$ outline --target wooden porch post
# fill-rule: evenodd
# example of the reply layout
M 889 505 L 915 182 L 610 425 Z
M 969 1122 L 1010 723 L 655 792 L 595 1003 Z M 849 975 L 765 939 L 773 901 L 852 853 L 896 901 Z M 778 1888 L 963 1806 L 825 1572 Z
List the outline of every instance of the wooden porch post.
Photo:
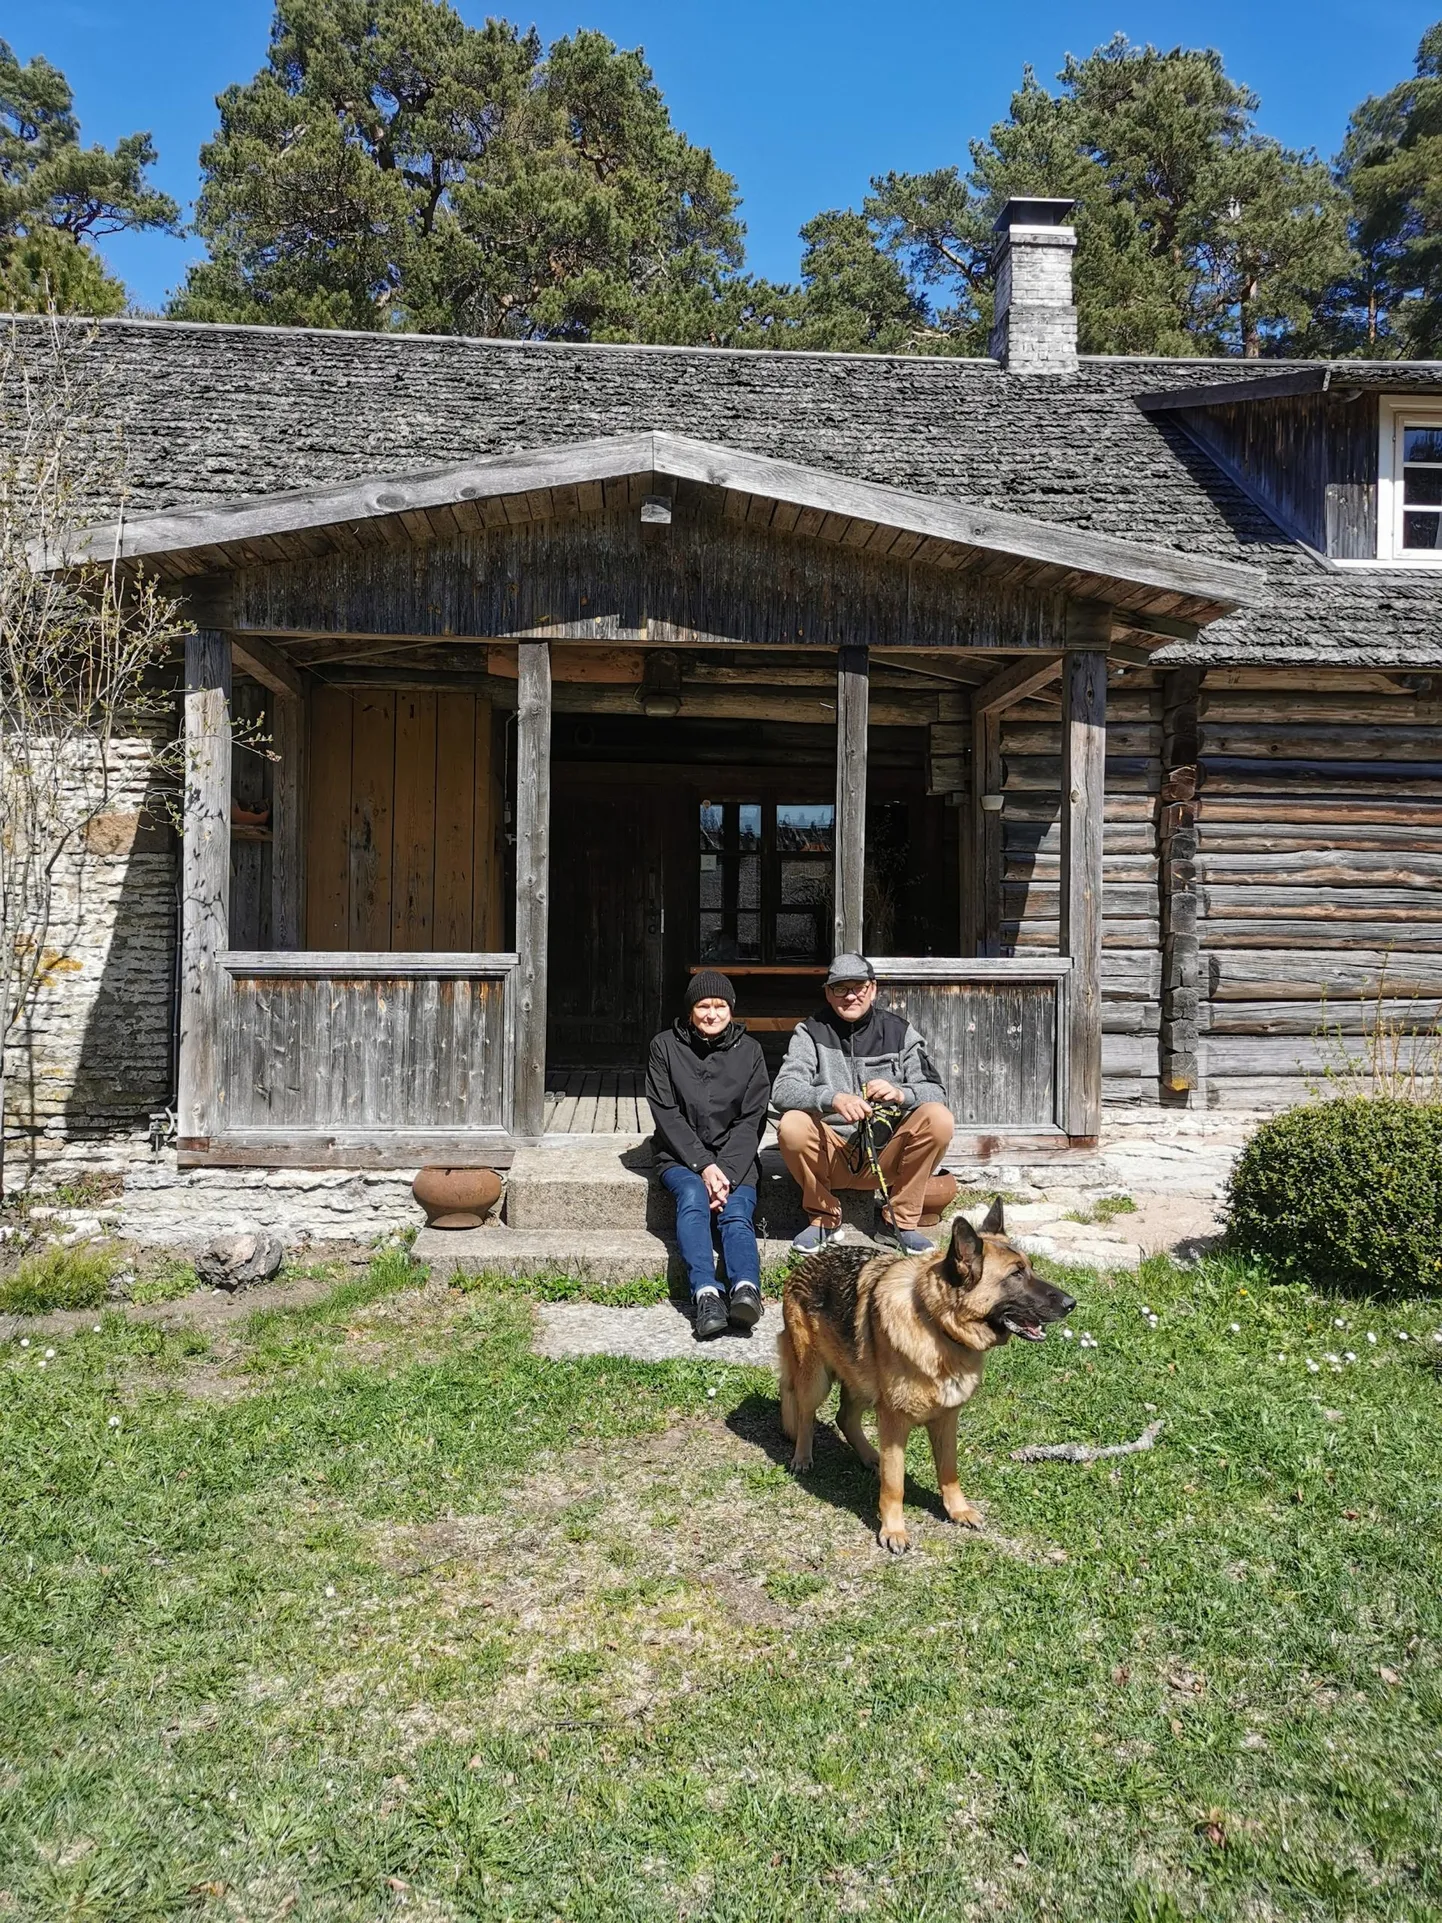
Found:
M 1000 709 L 987 707 L 974 698 L 971 765 L 972 865 L 972 928 L 976 955 L 988 957 L 1001 953 L 1001 887 L 1003 863 L 1003 825 L 1001 811 L 983 809 L 982 796 L 1000 793 L 1002 778 L 1000 743 Z
M 837 689 L 837 728 L 833 952 L 861 952 L 863 940 L 869 696 L 869 654 L 866 646 L 846 646 L 838 650 Z
M 273 748 L 277 758 L 273 770 L 272 819 L 272 943 L 277 950 L 298 950 L 305 945 L 305 760 L 308 729 L 308 702 L 303 698 L 277 693 L 271 699 Z
M 185 767 L 182 864 L 181 1001 L 178 1077 L 178 1135 L 180 1148 L 205 1146 L 216 1122 L 218 1088 L 221 1071 L 224 980 L 219 958 L 229 945 L 231 753 L 231 646 L 227 633 L 203 627 L 185 639 Z
M 1067 653 L 1063 668 L 1060 950 L 1073 964 L 1067 987 L 1068 1026 L 1066 1128 L 1072 1137 L 1096 1138 L 1101 1126 L 1101 996 L 1103 815 L 1104 807 L 1107 655 L 1103 646 L 1080 647 Z M 1101 639 L 1100 618 L 1079 607 L 1068 622 L 1068 638 Z
M 521 641 L 518 645 L 517 793 L 516 810 L 516 946 L 519 958 L 516 977 L 514 1105 L 516 1134 L 539 1138 L 544 1128 L 548 937 L 552 687 L 549 642 Z

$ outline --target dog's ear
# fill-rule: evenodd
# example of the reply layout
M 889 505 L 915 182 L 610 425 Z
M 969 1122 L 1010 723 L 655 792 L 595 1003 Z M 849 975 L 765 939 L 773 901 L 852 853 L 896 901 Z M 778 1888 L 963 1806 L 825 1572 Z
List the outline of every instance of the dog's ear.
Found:
M 980 1279 L 985 1253 L 982 1240 L 965 1215 L 958 1212 L 954 1219 L 944 1267 L 950 1281 L 956 1287 L 971 1287 Z
M 1002 1201 L 998 1194 L 994 1199 L 981 1226 L 981 1233 L 985 1235 L 1006 1235 Z

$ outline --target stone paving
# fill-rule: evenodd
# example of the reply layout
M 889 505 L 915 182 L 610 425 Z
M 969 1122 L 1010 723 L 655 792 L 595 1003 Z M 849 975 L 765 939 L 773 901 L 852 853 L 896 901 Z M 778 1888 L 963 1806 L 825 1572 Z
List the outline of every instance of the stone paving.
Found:
M 700 1344 L 695 1340 L 688 1306 L 670 1301 L 645 1307 L 619 1308 L 593 1302 L 538 1305 L 536 1350 L 543 1355 L 558 1358 L 606 1354 L 653 1362 L 689 1359 L 772 1368 L 776 1366 L 776 1339 L 782 1324 L 779 1304 L 768 1302 L 761 1322 L 750 1332 L 729 1332 Z

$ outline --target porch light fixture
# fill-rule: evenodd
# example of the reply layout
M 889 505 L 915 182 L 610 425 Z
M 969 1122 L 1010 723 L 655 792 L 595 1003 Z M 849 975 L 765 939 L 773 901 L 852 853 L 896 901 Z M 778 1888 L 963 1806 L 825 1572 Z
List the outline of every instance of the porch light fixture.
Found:
M 1001 812 L 1004 804 L 1004 796 L 1000 793 L 983 793 L 980 797 L 980 807 L 985 812 Z
M 650 718 L 669 718 L 675 716 L 681 709 L 681 668 L 679 658 L 672 650 L 648 651 L 636 699 L 643 713 Z
M 641 520 L 643 524 L 670 526 L 672 519 L 672 501 L 670 496 L 650 494 L 643 497 L 641 508 Z

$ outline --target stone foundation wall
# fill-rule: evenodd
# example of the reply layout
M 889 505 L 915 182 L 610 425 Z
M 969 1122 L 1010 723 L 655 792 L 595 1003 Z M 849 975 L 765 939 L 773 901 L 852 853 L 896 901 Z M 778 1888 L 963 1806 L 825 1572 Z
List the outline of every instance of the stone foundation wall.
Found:
M 42 964 L 36 987 L 9 1038 L 4 1115 L 7 1181 L 23 1179 L 27 1170 L 90 1148 L 88 1159 L 112 1168 L 128 1160 L 150 1113 L 172 1101 L 172 1030 L 177 908 L 175 838 L 170 828 L 144 808 L 153 768 L 154 741 L 134 737 L 110 743 L 102 806 L 77 844 L 57 862 L 49 923 L 39 934 Z M 101 779 L 93 768 L 76 772 L 77 788 Z

